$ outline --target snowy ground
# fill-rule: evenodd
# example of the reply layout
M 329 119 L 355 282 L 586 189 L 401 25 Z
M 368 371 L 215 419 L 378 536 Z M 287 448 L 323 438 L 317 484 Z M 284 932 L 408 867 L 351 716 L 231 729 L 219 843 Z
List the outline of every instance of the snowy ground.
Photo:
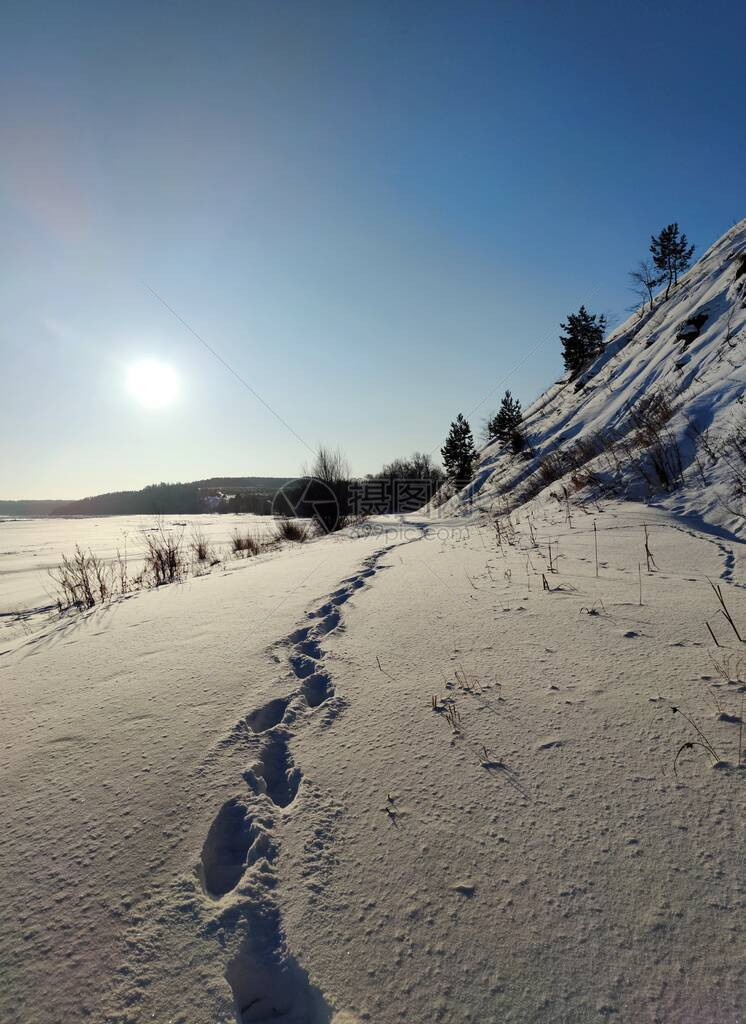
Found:
M 380 535 L 330 538 L 126 600 L 12 642 L 0 657 L 2 792 L 0 1020 L 11 1022 L 308 1022 L 580 1022 L 602 1020 L 735 1024 L 744 1018 L 744 823 L 746 770 L 737 768 L 746 660 L 706 578 L 719 583 L 727 606 L 746 637 L 746 594 L 739 582 L 741 543 L 723 531 L 702 533 L 671 513 L 626 503 L 572 511 L 550 502 L 502 522 L 501 542 L 486 518 L 388 523 Z M 720 758 L 716 767 L 702 746 L 676 752 L 698 736 L 681 714 L 692 716 Z M 647 572 L 643 526 L 656 564 Z
M 127 557 L 130 575 L 134 575 L 141 569 L 144 546 L 143 534 L 162 525 L 164 530 L 183 535 L 186 545 L 195 531 L 200 531 L 219 554 L 227 553 L 231 535 L 237 529 L 242 532 L 249 530 L 260 538 L 275 528 L 274 518 L 248 515 L 204 514 L 157 518 L 150 516 L 68 517 L 46 518 L 0 518 L 0 614 L 43 608 L 53 603 L 54 584 L 48 573 L 59 565 L 62 555 L 72 556 L 77 545 L 109 562 L 119 554 Z

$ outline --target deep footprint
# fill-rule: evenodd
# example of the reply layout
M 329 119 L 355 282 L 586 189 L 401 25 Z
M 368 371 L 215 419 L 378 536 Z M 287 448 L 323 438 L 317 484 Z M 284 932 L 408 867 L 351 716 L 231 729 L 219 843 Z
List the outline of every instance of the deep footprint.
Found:
M 202 848 L 200 870 L 203 886 L 208 895 L 218 899 L 233 889 L 239 882 L 247 866 L 248 856 L 254 837 L 252 833 L 252 821 L 245 806 L 238 799 L 231 799 L 224 804 L 211 826 Z
M 293 655 L 289 659 L 290 665 L 293 672 L 297 678 L 302 679 L 310 675 L 316 670 L 317 664 L 314 659 L 303 654 L 298 653 Z
M 296 644 L 306 640 L 312 628 L 310 627 L 303 627 L 296 630 L 288 637 L 286 642 L 292 644 Z
M 273 728 L 281 722 L 291 699 L 290 697 L 273 699 L 261 707 L 249 713 L 246 717 L 246 722 L 254 733 L 262 733 Z
M 301 691 L 309 707 L 315 708 L 335 694 L 329 678 L 325 673 L 315 673 L 304 680 Z
M 319 990 L 312 986 L 306 973 L 288 952 L 284 943 L 279 912 L 276 907 L 264 907 L 261 912 L 250 910 L 245 926 L 245 938 L 236 956 L 228 965 L 225 975 L 233 993 L 238 1020 L 244 1024 L 262 1024 L 266 1022 L 283 1021 L 289 1024 L 328 1024 L 332 1017 L 332 1011 Z
M 297 794 L 301 779 L 301 772 L 294 764 L 288 748 L 288 736 L 283 732 L 279 732 L 268 738 L 262 750 L 259 772 L 265 783 L 267 796 L 278 806 L 283 808 L 292 803 Z
M 298 652 L 314 660 L 320 660 L 323 656 L 323 652 L 317 640 L 313 639 L 309 639 L 304 642 L 297 644 L 296 648 Z
M 322 620 L 315 629 L 315 633 L 320 636 L 325 635 L 333 631 L 340 625 L 341 619 L 341 614 L 336 608 L 324 618 Z

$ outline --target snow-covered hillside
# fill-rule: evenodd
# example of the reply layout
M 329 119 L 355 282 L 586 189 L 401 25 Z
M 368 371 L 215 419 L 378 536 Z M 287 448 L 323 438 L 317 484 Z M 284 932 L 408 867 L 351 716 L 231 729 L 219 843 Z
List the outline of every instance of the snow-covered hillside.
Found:
M 697 515 L 738 530 L 742 524 L 746 421 L 744 351 L 746 344 L 746 223 L 744 219 L 717 241 L 672 289 L 668 300 L 659 298 L 652 312 L 635 313 L 610 336 L 604 352 L 574 380 L 568 376 L 555 383 L 526 410 L 524 422 L 528 451 L 518 457 L 496 442 L 483 449 L 479 466 L 472 484 L 449 503 L 448 509 L 487 508 L 496 502 L 512 508 L 548 487 L 564 497 L 563 488 L 581 498 L 613 494 L 623 498 L 661 500 L 673 511 Z

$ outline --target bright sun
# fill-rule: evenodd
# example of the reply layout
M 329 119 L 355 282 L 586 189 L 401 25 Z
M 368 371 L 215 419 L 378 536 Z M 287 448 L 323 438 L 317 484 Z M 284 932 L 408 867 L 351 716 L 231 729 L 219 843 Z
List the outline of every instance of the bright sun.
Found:
M 154 359 L 144 359 L 130 366 L 127 372 L 127 388 L 130 394 L 143 405 L 152 408 L 164 407 L 172 403 L 179 394 L 179 377 L 171 367 Z

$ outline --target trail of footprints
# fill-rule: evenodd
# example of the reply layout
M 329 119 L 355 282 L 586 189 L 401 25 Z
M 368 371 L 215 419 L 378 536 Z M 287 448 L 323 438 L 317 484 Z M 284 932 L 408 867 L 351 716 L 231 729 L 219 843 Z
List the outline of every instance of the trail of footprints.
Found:
M 334 685 L 324 666 L 323 638 L 344 627 L 341 608 L 381 567 L 377 564 L 387 549 L 381 549 L 364 561 L 361 571 L 345 580 L 318 609 L 307 613 L 308 624 L 296 630 L 277 646 L 288 648 L 287 661 L 295 686 L 287 695 L 274 698 L 248 713 L 232 730 L 225 744 L 244 743 L 258 755 L 243 775 L 249 792 L 223 803 L 204 840 L 198 871 L 206 896 L 219 903 L 245 881 L 246 888 L 255 887 L 251 898 L 241 904 L 239 918 L 228 904 L 223 918 L 236 926 L 243 917 L 243 939 L 239 952 L 228 965 L 226 975 L 234 996 L 237 1019 L 241 1022 L 283 1021 L 287 1024 L 323 1024 L 331 1020 L 332 1010 L 285 948 L 281 918 L 275 901 L 261 892 L 257 901 L 255 886 L 266 880 L 267 867 L 275 861 L 278 851 L 274 833 L 278 822 L 277 808 L 291 814 L 303 776 L 291 753 L 292 738 L 314 712 L 326 704 L 332 721 L 345 702 L 335 695 Z M 254 865 L 258 874 L 244 878 Z

